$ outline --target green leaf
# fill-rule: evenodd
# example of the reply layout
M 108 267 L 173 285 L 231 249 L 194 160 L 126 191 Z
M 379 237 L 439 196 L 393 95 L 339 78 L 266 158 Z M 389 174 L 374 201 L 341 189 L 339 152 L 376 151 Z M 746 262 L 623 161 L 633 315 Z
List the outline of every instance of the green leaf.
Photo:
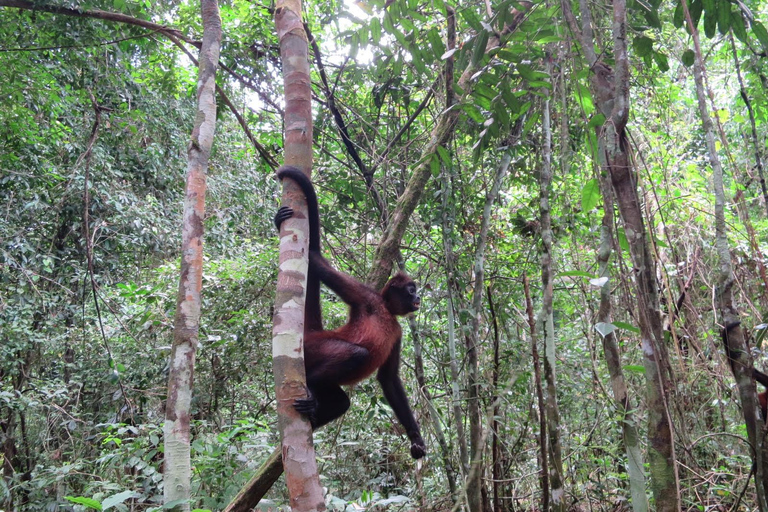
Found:
M 588 272 L 575 270 L 573 271 L 566 271 L 558 273 L 558 277 L 583 277 L 591 279 L 595 276 Z
M 768 32 L 763 25 L 756 20 L 752 22 L 752 30 L 755 35 L 758 39 L 766 51 L 768 51 Z
M 606 117 L 603 113 L 598 113 L 591 117 L 591 118 L 588 123 L 588 126 L 593 129 L 601 126 L 605 123 Z
M 100 502 L 91 498 L 79 497 L 65 496 L 65 499 L 73 503 L 82 505 L 88 508 L 101 511 L 102 510 L 102 506 Z
M 747 40 L 747 32 L 745 23 L 741 13 L 738 9 L 734 11 L 731 11 L 731 27 L 735 35 L 741 42 L 745 43 Z
M 659 18 L 657 9 L 650 10 L 646 10 L 644 13 L 646 20 L 651 27 L 658 29 L 662 28 L 661 22 Z
M 617 230 L 617 236 L 619 244 L 622 250 L 629 252 L 629 244 L 624 231 L 622 227 Z
M 693 50 L 689 49 L 683 53 L 682 57 L 682 61 L 685 66 L 688 67 L 692 66 L 694 63 L 695 58 L 695 54 Z
M 703 5 L 702 0 L 693 0 L 689 5 L 690 12 L 694 27 L 697 27 L 699 23 L 703 10 Z M 687 26 L 685 30 L 688 30 Z
M 660 71 L 665 72 L 669 70 L 668 58 L 664 53 L 658 52 L 654 52 L 653 55 L 655 61 Z
M 445 147 L 441 146 L 437 146 L 437 152 L 440 158 L 443 162 L 446 165 L 450 165 L 451 161 L 451 158 L 448 151 Z
M 729 31 L 731 23 L 731 17 L 730 2 L 727 0 L 720 0 L 717 5 L 718 5 L 718 30 L 720 34 L 725 35 Z
M 625 322 L 615 321 L 614 320 L 613 324 L 620 328 L 628 331 L 631 332 L 639 334 L 640 333 L 640 329 L 632 325 Z
M 623 366 L 624 371 L 632 373 L 645 374 L 646 371 L 644 366 L 640 365 L 627 365 Z
M 102 504 L 103 507 L 102 510 L 106 510 L 115 506 L 122 503 L 128 499 L 139 496 L 140 495 L 130 490 L 128 490 L 111 496 L 105 499 Z
M 637 55 L 640 57 L 643 57 L 650 54 L 652 50 L 653 46 L 653 40 L 645 36 L 636 36 L 633 41 L 633 46 Z
M 489 32 L 484 29 L 478 33 L 475 41 L 471 61 L 473 65 L 477 65 L 481 61 L 485 55 L 486 48 L 489 37 Z
M 437 60 L 440 60 L 445 53 L 446 50 L 445 45 L 436 27 L 434 27 L 427 32 L 427 38 L 429 41 L 433 52 Z
M 597 205 L 600 198 L 600 194 L 599 183 L 597 179 L 590 179 L 584 186 L 582 190 L 581 203 L 582 211 L 587 212 L 593 210 Z
M 677 5 L 674 14 L 673 19 L 673 23 L 676 28 L 681 28 L 685 22 L 684 11 L 681 0 Z
M 704 14 L 704 31 L 707 38 L 713 38 L 716 32 L 717 24 L 717 12 L 708 10 L 706 10 Z
M 381 37 L 381 28 L 382 30 L 381 24 L 378 18 L 372 16 L 371 20 L 370 27 L 371 38 L 374 44 L 378 45 L 380 41 Z

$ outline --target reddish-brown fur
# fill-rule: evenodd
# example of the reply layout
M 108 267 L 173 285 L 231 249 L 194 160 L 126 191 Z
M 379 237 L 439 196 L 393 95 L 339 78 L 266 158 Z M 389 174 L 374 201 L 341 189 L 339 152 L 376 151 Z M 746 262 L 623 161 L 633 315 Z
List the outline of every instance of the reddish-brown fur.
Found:
M 396 317 L 416 311 L 421 303 L 415 283 L 404 273 L 398 273 L 378 292 L 353 278 L 334 269 L 321 254 L 319 240 L 319 214 L 316 194 L 310 180 L 296 168 L 284 167 L 278 171 L 278 178 L 290 177 L 301 187 L 307 199 L 310 229 L 308 282 L 305 309 L 305 332 L 304 353 L 309 395 L 307 399 L 296 400 L 293 407 L 309 417 L 315 429 L 341 416 L 349 408 L 349 398 L 340 386 L 354 384 L 366 378 L 378 370 L 377 378 L 388 401 L 411 441 L 411 455 L 418 459 L 427 452 L 398 373 L 402 330 Z M 349 307 L 349 320 L 344 326 L 331 330 L 322 330 L 319 285 L 320 281 L 332 289 Z M 281 208 L 274 219 L 279 231 L 281 223 L 294 214 L 290 209 Z

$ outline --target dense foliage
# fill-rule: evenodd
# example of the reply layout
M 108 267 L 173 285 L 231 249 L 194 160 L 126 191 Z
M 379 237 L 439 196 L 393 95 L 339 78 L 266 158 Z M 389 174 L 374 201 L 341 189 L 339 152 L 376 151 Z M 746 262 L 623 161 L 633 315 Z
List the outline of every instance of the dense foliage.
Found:
M 403 434 L 373 380 L 355 387 L 351 412 L 314 435 L 330 508 L 452 509 L 448 479 L 461 480 L 461 439 L 455 422 L 467 422 L 467 349 L 479 353 L 479 388 L 488 469 L 498 463 L 503 510 L 535 510 L 539 502 L 538 422 L 524 281 L 528 277 L 535 305 L 541 298 L 538 176 L 546 140 L 542 120 L 545 98 L 552 109 L 556 367 L 567 502 L 577 510 L 622 508 L 628 499 L 625 453 L 596 321 L 599 293 L 595 283 L 602 211 L 598 181 L 595 128 L 600 125 L 581 52 L 554 2 L 523 7 L 515 1 L 456 4 L 458 49 L 447 51 L 447 5 L 404 0 L 391 3 L 306 3 L 307 25 L 319 47 L 312 67 L 316 104 L 314 180 L 320 196 L 324 251 L 338 268 L 365 280 L 388 215 L 417 164 L 427 158 L 433 174 L 400 244 L 404 266 L 422 287 L 422 308 L 405 334 L 402 374 L 429 445 L 429 458 L 417 465 L 409 458 Z M 92 16 L 96 8 L 172 27 L 190 41 L 202 37 L 196 2 L 121 1 L 56 3 L 73 11 L 51 13 L 36 1 L 24 9 L 0 6 L 0 358 L 0 507 L 10 510 L 147 509 L 161 505 L 163 412 L 178 275 L 183 179 L 195 100 L 195 65 L 164 32 Z M 208 184 L 200 350 L 195 371 L 193 445 L 195 507 L 214 510 L 224 507 L 277 444 L 270 348 L 277 247 L 271 218 L 278 203 L 273 162 L 282 160 L 282 82 L 271 11 L 265 4 L 235 0 L 221 5 L 224 33 L 218 81 L 227 98 L 221 100 Z M 732 376 L 724 357 L 712 297 L 716 276 L 712 184 L 693 84 L 691 47 L 678 2 L 629 2 L 632 78 L 629 128 L 646 225 L 651 233 L 674 385 L 670 395 L 683 503 L 692 510 L 720 504 L 754 507 L 749 452 Z M 755 157 L 766 160 L 768 9 L 764 1 L 694 0 L 690 10 L 700 25 L 726 177 L 731 248 L 743 325 L 752 332 L 757 367 L 766 365 L 761 343 L 768 297 L 768 221 L 763 176 Z M 636 319 L 632 269 L 624 231 L 618 228 L 611 263 L 615 319 L 630 395 L 643 419 L 644 373 Z M 479 345 L 470 344 L 476 249 L 486 196 L 503 155 L 513 160 L 490 218 Z M 430 155 L 423 152 L 452 92 L 459 117 L 451 142 Z M 596 1 L 595 35 L 610 56 L 610 9 Z M 347 307 L 329 292 L 323 296 L 328 326 L 343 324 Z M 276 485 L 263 507 L 286 505 L 284 485 Z M 443 69 L 452 56 L 457 80 L 446 91 Z M 83 158 L 93 129 L 97 137 L 90 160 Z M 449 322 L 454 321 L 456 353 L 448 345 Z M 232 110 L 241 115 L 258 145 L 249 139 Z M 344 144 L 338 120 L 343 122 L 351 144 Z M 420 393 L 416 377 L 423 371 L 425 389 Z M 452 385 L 459 386 L 457 415 Z

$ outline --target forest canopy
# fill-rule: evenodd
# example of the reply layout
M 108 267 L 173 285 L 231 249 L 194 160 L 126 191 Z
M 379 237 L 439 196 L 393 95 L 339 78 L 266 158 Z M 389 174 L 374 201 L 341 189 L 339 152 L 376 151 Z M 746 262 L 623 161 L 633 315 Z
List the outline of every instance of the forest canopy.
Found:
M 419 283 L 420 310 L 402 320 L 400 374 L 427 448 L 425 459 L 411 459 L 407 434 L 372 378 L 349 389 L 352 405 L 343 417 L 313 433 L 319 476 L 329 510 L 757 510 L 768 511 L 768 445 L 763 441 L 768 358 L 763 350 L 768 320 L 768 186 L 765 182 L 768 126 L 768 4 L 763 0 L 580 0 L 576 2 L 374 0 L 370 2 L 306 2 L 302 5 L 311 90 L 311 175 L 319 200 L 323 254 L 337 269 L 378 289 L 399 269 Z M 218 5 L 222 33 L 215 77 L 215 132 L 209 154 L 197 142 L 205 25 L 199 2 L 0 0 L 0 429 L 0 510 L 161 510 L 164 504 L 164 435 L 180 275 L 190 150 L 206 155 L 198 342 L 189 410 L 191 486 L 187 509 L 223 510 L 280 444 L 272 344 L 279 251 L 273 217 L 282 200 L 275 172 L 291 156 L 276 5 L 249 0 L 231 0 Z M 321 290 L 326 328 L 346 323 L 349 308 L 328 287 Z M 289 493 L 281 479 L 259 503 L 260 510 L 289 508 Z

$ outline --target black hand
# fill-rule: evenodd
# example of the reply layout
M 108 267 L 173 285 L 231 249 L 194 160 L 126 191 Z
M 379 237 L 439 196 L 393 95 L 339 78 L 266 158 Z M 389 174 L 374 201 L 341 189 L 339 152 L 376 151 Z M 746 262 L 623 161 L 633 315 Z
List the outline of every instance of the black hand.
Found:
M 279 232 L 281 224 L 287 219 L 292 217 L 294 212 L 291 208 L 286 206 L 281 206 L 278 210 L 274 218 L 274 223 L 276 228 Z

